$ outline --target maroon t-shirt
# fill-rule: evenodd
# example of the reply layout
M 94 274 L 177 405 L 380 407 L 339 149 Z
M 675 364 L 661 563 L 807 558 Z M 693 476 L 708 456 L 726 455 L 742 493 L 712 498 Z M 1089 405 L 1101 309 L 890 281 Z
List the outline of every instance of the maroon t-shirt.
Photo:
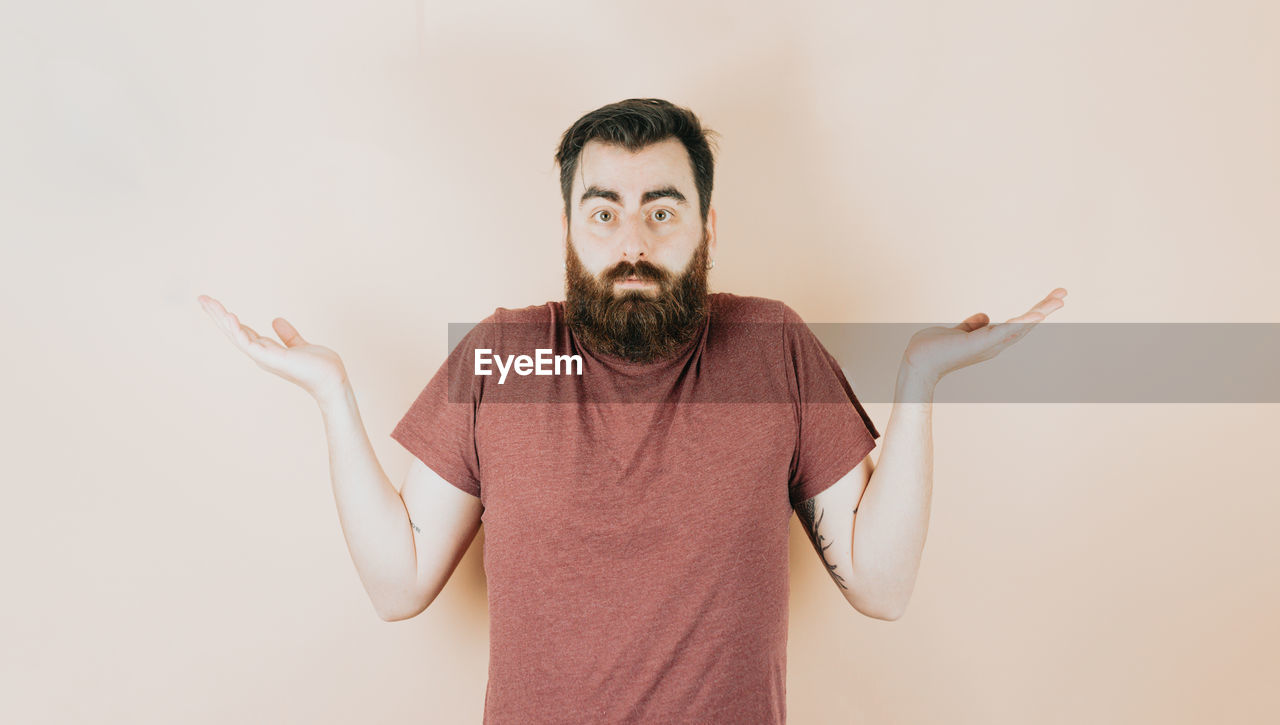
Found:
M 875 446 L 878 433 L 835 361 L 795 312 L 781 301 L 713 292 L 706 325 L 678 354 L 663 360 L 638 365 L 584 348 L 566 325 L 562 301 L 519 309 L 499 308 L 463 338 L 396 426 L 391 436 L 451 484 L 481 499 L 490 625 L 490 658 L 483 722 L 504 725 L 548 723 L 784 723 L 789 582 L 788 537 L 793 505 L 826 489 L 855 467 Z M 534 355 L 539 348 L 582 357 L 582 374 L 520 375 L 513 366 L 502 383 L 495 363 L 490 376 L 475 374 L 475 350 L 486 349 L 485 356 Z

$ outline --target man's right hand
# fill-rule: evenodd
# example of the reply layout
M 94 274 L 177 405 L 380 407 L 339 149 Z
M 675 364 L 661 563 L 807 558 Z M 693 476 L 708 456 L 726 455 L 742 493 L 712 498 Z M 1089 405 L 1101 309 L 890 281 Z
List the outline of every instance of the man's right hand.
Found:
M 344 365 L 337 353 L 326 347 L 307 343 L 292 325 L 283 318 L 273 319 L 273 328 L 284 344 L 268 337 L 261 336 L 249 327 L 241 323 L 236 316 L 225 309 L 220 302 L 206 295 L 200 295 L 197 299 L 232 342 L 262 368 L 298 385 L 318 399 L 339 391 L 347 379 Z

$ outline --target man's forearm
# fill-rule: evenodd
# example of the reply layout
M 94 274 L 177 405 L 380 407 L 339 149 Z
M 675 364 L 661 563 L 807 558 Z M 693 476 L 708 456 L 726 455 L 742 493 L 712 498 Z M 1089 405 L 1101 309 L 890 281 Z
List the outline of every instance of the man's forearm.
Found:
M 928 529 L 932 483 L 932 451 L 931 418 L 935 379 L 919 373 L 904 362 L 900 367 L 895 389 L 895 399 L 875 469 L 858 505 L 854 522 L 852 551 L 853 567 L 890 617 L 897 618 L 905 610 L 914 586 Z
M 348 381 L 343 386 L 316 398 L 323 416 L 328 446 L 332 484 L 341 526 L 352 558 L 362 583 L 379 615 L 385 618 L 398 617 L 406 606 L 412 606 L 416 581 L 416 553 L 409 518 L 402 499 L 383 471 L 375 455 L 360 417 L 354 393 Z

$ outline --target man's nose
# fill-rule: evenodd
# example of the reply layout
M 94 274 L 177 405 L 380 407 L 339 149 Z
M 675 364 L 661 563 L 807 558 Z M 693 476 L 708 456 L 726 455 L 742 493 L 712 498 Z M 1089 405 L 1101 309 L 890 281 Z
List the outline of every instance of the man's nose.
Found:
M 620 247 L 624 259 L 634 264 L 641 259 L 648 261 L 652 254 L 651 241 L 648 228 L 643 224 L 643 215 L 632 215 L 628 221 L 624 222 L 620 231 Z

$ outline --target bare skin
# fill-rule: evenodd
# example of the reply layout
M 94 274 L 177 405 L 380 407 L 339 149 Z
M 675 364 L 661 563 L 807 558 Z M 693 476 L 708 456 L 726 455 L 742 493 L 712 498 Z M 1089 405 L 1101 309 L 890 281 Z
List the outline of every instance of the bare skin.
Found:
M 984 313 L 975 313 L 953 327 L 937 326 L 926 328 L 914 334 L 904 354 L 903 362 L 935 382 L 945 375 L 958 369 L 992 358 L 1023 337 L 1037 324 L 1054 311 L 1064 306 L 1067 292 L 1064 288 L 1056 288 L 1027 312 L 996 325 L 989 325 L 989 317 Z
M 855 609 L 869 616 L 892 621 L 902 616 L 913 590 L 927 534 L 932 488 L 932 404 L 936 383 L 948 373 L 992 358 L 1027 334 L 1034 326 L 1065 304 L 1066 290 L 1058 287 L 1024 314 L 991 326 L 987 314 L 976 313 L 953 327 L 937 326 L 919 330 L 908 344 L 900 363 L 893 407 L 884 433 L 879 460 L 873 463 L 870 454 L 838 482 L 795 507 L 802 526 L 837 587 Z
M 387 622 L 411 618 L 428 607 L 446 583 L 480 527 L 482 506 L 478 498 L 459 490 L 415 458 L 399 491 L 392 485 L 376 457 L 358 410 L 357 400 L 339 355 L 329 348 L 307 342 L 287 320 L 274 318 L 272 325 L 280 341 L 258 334 L 213 298 L 201 294 L 197 300 L 234 345 L 264 369 L 301 387 L 317 400 L 324 422 L 329 452 L 331 480 L 341 526 L 360 579 L 378 615 Z
M 346 380 L 346 370 L 338 354 L 330 348 L 308 343 L 286 319 L 278 317 L 272 323 L 280 341 L 261 335 L 242 323 L 217 300 L 201 294 L 197 299 L 205 310 L 237 347 L 262 368 L 300 386 L 316 398 L 338 391 Z

